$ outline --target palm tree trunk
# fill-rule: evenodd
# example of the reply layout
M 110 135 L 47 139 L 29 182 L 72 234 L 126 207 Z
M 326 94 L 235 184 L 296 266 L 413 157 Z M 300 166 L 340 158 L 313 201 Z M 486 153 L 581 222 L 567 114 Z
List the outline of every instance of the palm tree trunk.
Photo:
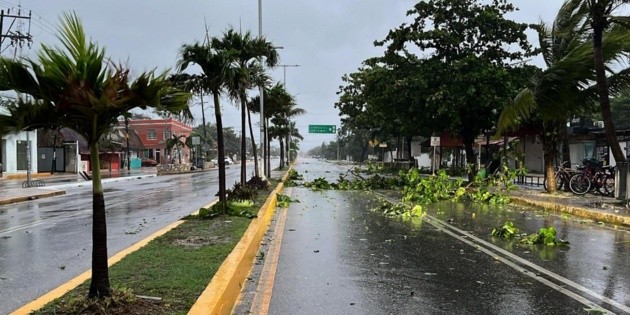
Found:
M 219 91 L 213 91 L 214 104 L 215 114 L 217 133 L 217 146 L 218 156 L 217 160 L 218 164 L 219 182 L 219 202 L 221 205 L 223 213 L 224 215 L 226 212 L 226 183 L 225 160 L 225 156 L 224 139 L 221 113 L 219 97 Z
M 290 123 L 288 126 L 289 133 L 286 136 L 286 141 L 285 139 L 286 147 L 285 145 L 286 155 L 286 162 L 287 168 L 290 164 L 290 138 L 289 140 L 290 134 Z
M 244 187 L 246 180 L 246 122 L 246 109 L 245 98 L 241 97 L 241 136 L 241 162 L 240 183 L 242 187 Z
M 608 143 L 612 151 L 612 154 L 616 162 L 625 162 L 626 159 L 624 154 L 617 139 L 615 129 L 612 118 L 608 87 L 606 80 L 606 76 L 602 50 L 602 39 L 604 27 L 603 16 L 598 16 L 597 12 L 593 18 L 593 25 L 594 61 L 595 65 L 596 79 L 601 111 Z
M 92 174 L 93 208 L 92 238 L 93 240 L 92 257 L 92 276 L 89 290 L 88 297 L 93 298 L 101 298 L 110 296 L 110 286 L 108 274 L 108 266 L 106 216 L 105 208 L 104 195 L 101 180 L 99 150 L 98 141 L 93 141 L 89 144 Z
M 281 170 L 282 169 L 284 168 L 284 141 L 282 137 L 279 137 L 280 151 L 280 162 L 279 166 Z
M 257 152 L 256 144 L 254 140 L 254 136 L 251 119 L 251 113 L 249 109 L 247 109 L 248 121 L 249 128 L 252 145 L 253 154 L 254 158 L 255 174 L 256 177 L 260 176 L 259 172 Z

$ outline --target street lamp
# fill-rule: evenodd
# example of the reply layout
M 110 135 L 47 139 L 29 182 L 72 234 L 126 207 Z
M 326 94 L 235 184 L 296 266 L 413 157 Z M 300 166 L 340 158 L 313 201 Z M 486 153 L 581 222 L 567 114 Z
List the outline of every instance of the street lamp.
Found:
M 291 124 L 290 124 L 287 119 L 288 129 L 289 129 L 287 137 L 287 163 L 288 165 L 291 161 L 290 155 L 291 135 L 292 131 Z M 286 68 L 289 67 L 297 67 L 301 66 L 298 64 L 291 65 L 287 65 L 283 64 L 278 66 L 283 67 L 283 84 L 286 92 L 287 89 L 286 78 Z

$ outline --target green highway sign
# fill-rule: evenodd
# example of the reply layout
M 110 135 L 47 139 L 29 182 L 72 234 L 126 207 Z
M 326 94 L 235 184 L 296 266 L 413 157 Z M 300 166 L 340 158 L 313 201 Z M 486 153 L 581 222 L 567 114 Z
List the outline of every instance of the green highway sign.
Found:
M 337 133 L 336 132 L 336 126 L 334 125 L 309 125 L 309 133 L 331 134 Z

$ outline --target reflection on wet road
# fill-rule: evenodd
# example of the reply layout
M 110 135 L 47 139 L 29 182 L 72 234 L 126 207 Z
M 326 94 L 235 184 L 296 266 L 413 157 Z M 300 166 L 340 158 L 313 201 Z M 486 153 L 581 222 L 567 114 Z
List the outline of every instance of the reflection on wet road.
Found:
M 406 221 L 390 218 L 371 211 L 377 196 L 363 192 L 333 191 L 314 192 L 301 187 L 294 187 L 291 196 L 301 201 L 289 206 L 269 314 L 490 314 L 507 313 L 530 314 L 580 314 L 595 304 L 617 313 L 625 313 L 630 305 L 630 261 L 627 257 L 630 250 L 630 234 L 626 231 L 554 216 L 517 206 L 498 208 L 445 203 L 429 207 L 430 216 L 443 221 L 452 222 L 452 226 L 482 241 L 506 250 L 540 267 L 539 271 L 522 272 L 511 267 L 499 257 L 487 254 L 479 245 L 469 245 L 470 237 L 455 238 L 444 229 L 425 220 Z M 523 232 L 534 233 L 541 227 L 552 225 L 558 229 L 558 236 L 571 242 L 569 247 L 522 246 L 502 239 L 493 239 L 490 235 L 492 228 L 503 224 L 507 220 L 512 220 Z M 321 176 L 333 181 L 348 168 L 313 160 L 303 160 L 295 169 L 309 181 Z M 589 292 L 582 292 L 564 284 L 556 288 L 546 273 L 565 279 Z M 612 300 L 613 305 L 594 298 L 592 294 Z
M 66 190 L 66 195 L 4 206 L 0 206 L 0 314 L 6 314 L 74 277 L 90 268 L 91 260 L 92 195 L 90 186 L 64 183 L 57 188 Z M 164 176 L 104 183 L 108 230 L 108 252 L 111 256 L 173 222 L 205 205 L 215 198 L 218 187 L 217 170 L 192 174 Z M 226 170 L 227 183 L 234 183 L 239 175 L 237 167 L 230 167 Z

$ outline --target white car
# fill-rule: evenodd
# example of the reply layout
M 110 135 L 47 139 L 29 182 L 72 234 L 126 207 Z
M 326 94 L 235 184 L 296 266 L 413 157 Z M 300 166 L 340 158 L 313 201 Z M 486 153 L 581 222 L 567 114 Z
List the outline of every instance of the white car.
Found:
M 230 158 L 226 157 L 225 160 L 225 164 L 228 165 L 234 164 L 234 163 Z M 218 160 L 217 159 L 212 159 L 211 162 L 215 163 L 213 164 L 218 164 Z

